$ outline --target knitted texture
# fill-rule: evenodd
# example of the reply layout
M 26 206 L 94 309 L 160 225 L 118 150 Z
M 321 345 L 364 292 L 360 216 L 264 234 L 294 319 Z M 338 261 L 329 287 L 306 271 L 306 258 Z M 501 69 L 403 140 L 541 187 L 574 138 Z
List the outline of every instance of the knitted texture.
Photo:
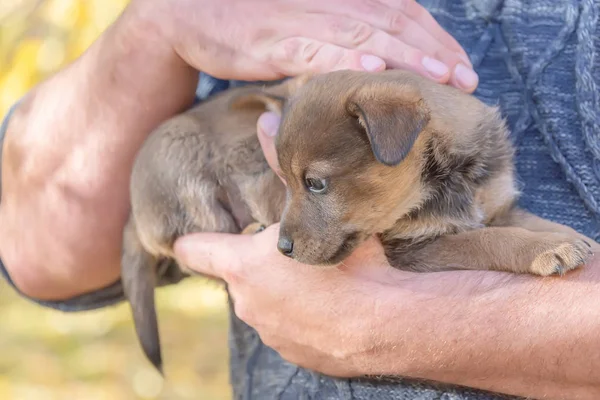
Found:
M 598 101 L 599 60 L 596 56 L 600 43 L 598 27 L 599 2 L 593 0 L 571 1 L 549 0 L 492 0 L 482 1 L 422 0 L 423 4 L 446 30 L 456 38 L 468 52 L 480 77 L 480 84 L 475 95 L 488 104 L 499 106 L 511 129 L 514 142 L 517 147 L 517 171 L 522 192 L 521 206 L 541 216 L 570 226 L 598 241 L 600 237 L 600 111 Z M 377 381 L 329 378 L 297 367 L 282 360 L 277 353 L 263 344 L 255 331 L 232 314 L 230 339 L 231 357 L 231 379 L 236 399 L 253 400 L 279 399 L 284 400 L 310 399 L 319 400 L 347 399 L 358 400 L 434 400 L 489 400 L 509 397 L 458 387 L 433 385 L 409 380 Z M 203 98 L 240 82 L 226 83 L 203 75 L 198 95 Z

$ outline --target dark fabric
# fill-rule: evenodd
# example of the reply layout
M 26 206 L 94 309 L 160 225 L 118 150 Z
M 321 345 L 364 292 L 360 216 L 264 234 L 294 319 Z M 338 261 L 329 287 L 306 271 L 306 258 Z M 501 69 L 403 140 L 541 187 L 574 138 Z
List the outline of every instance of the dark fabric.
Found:
M 600 109 L 598 102 L 598 80 L 600 75 L 598 15 L 600 4 L 599 0 L 463 0 L 420 0 L 432 14 L 467 50 L 480 77 L 480 85 L 475 95 L 486 103 L 499 105 L 511 128 L 517 149 L 517 168 L 523 191 L 521 206 L 541 216 L 570 226 L 598 241 L 600 237 Z M 229 341 L 231 352 L 231 381 L 235 399 L 254 400 L 283 399 L 329 400 L 338 399 L 367 400 L 396 400 L 413 399 L 468 400 L 499 399 L 505 396 L 452 386 L 441 386 L 408 380 L 388 381 L 333 379 L 303 369 L 282 360 L 276 352 L 262 344 L 256 332 L 232 314 Z M 121 284 L 117 283 L 107 289 L 64 302 L 39 304 L 67 311 L 77 311 L 105 306 L 122 300 Z M 202 74 L 197 93 L 199 101 L 228 88 L 245 83 L 221 81 Z M 4 269 L 0 268 L 6 278 L 11 281 Z

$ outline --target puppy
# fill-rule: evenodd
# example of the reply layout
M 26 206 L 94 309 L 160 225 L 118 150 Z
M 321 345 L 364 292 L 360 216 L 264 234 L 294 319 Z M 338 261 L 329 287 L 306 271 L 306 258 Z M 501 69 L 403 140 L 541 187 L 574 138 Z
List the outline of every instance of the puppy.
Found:
M 340 71 L 318 76 L 304 76 L 270 87 L 248 87 L 230 90 L 165 123 L 150 135 L 137 157 L 131 180 L 132 212 L 124 233 L 122 268 L 122 279 L 127 297 L 132 307 L 135 326 L 145 354 L 160 371 L 162 364 L 154 303 L 157 269 L 162 261 L 174 262 L 172 247 L 176 238 L 187 233 L 204 231 L 237 233 L 247 226 L 249 234 L 257 227 L 280 221 L 279 252 L 308 265 L 334 265 L 342 261 L 362 242 L 374 234 L 380 238 L 392 267 L 421 272 L 457 269 L 484 269 L 541 275 L 562 274 L 583 264 L 592 253 L 584 237 L 568 227 L 547 221 L 516 208 L 518 193 L 515 183 L 512 148 L 506 127 L 497 110 L 452 87 L 440 85 L 408 72 L 390 71 L 375 73 Z M 268 167 L 256 138 L 255 125 L 259 114 L 268 109 L 283 115 L 276 143 L 280 166 L 287 188 Z M 179 264 L 182 277 L 192 273 Z
M 562 274 L 583 264 L 591 253 L 585 238 L 570 228 L 541 219 L 518 209 L 516 203 L 519 194 L 515 182 L 512 147 L 508 130 L 497 109 L 451 87 L 435 83 L 409 72 L 387 71 L 375 74 L 361 72 L 341 71 L 309 79 L 288 101 L 280 103 L 284 114 L 276 144 L 281 170 L 288 187 L 288 199 L 281 220 L 278 247 L 282 254 L 306 264 L 327 265 L 339 263 L 370 235 L 379 235 L 391 265 L 398 268 L 420 272 L 456 269 L 484 269 L 541 275 Z

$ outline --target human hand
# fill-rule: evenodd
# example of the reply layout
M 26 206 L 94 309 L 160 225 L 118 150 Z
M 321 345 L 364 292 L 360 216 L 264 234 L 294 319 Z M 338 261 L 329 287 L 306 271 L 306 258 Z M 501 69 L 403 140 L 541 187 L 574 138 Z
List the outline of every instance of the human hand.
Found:
M 547 278 L 488 271 L 458 271 L 424 274 L 399 271 L 389 267 L 380 245 L 374 240 L 364 243 L 339 267 L 320 268 L 301 264 L 281 255 L 276 249 L 278 226 L 274 225 L 255 235 L 240 235 L 200 233 L 181 237 L 174 246 L 179 261 L 202 273 L 220 278 L 227 282 L 237 316 L 255 329 L 265 344 L 278 352 L 282 358 L 299 366 L 331 376 L 350 377 L 383 375 L 419 378 L 527 397 L 595 399 L 600 392 L 596 370 L 600 363 L 600 357 L 594 356 L 600 322 L 597 314 L 599 261 L 597 257 L 585 268 L 560 278 Z
M 413 0 L 391 0 L 373 1 L 357 0 L 311 1 L 217 0 L 180 0 L 176 1 L 158 0 L 153 1 L 135 0 L 131 5 L 139 14 L 149 18 L 171 41 L 174 49 L 188 64 L 216 77 L 228 79 L 255 80 L 268 80 L 310 72 L 327 72 L 338 69 L 380 70 L 386 67 L 408 69 L 442 83 L 449 83 L 471 93 L 477 85 L 477 77 L 465 52 L 455 39 L 445 31 L 423 7 Z
M 178 261 L 201 273 L 222 279 L 227 282 L 237 316 L 256 329 L 264 343 L 279 352 L 283 358 L 298 365 L 334 376 L 358 376 L 370 370 L 374 354 L 381 343 L 376 336 L 381 327 L 375 327 L 387 318 L 378 311 L 381 302 L 386 302 L 385 293 L 391 283 L 413 275 L 390 268 L 381 246 L 375 239 L 367 241 L 339 266 L 322 268 L 301 264 L 283 256 L 276 249 L 279 227 L 278 223 L 255 235 L 239 235 L 206 233 L 192 234 L 179 239 L 174 246 Z

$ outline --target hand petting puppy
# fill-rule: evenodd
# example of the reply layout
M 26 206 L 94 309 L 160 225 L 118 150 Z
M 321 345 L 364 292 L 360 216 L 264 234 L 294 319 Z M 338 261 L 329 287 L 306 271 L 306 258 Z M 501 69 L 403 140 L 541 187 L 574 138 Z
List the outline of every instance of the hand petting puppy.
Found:
M 455 39 L 442 28 L 425 8 L 413 0 L 372 1 L 352 0 L 315 1 L 205 0 L 199 8 L 197 0 L 181 0 L 177 2 L 176 13 L 170 12 L 173 8 L 173 1 L 158 0 L 150 1 L 141 0 L 133 3 L 145 14 L 160 15 L 160 21 L 176 52 L 189 64 L 217 77 L 230 79 L 234 77 L 245 80 L 265 80 L 297 75 L 309 71 L 319 73 L 342 69 L 377 71 L 387 68 L 410 70 L 441 83 L 449 83 L 468 92 L 474 91 L 478 81 L 466 52 Z

